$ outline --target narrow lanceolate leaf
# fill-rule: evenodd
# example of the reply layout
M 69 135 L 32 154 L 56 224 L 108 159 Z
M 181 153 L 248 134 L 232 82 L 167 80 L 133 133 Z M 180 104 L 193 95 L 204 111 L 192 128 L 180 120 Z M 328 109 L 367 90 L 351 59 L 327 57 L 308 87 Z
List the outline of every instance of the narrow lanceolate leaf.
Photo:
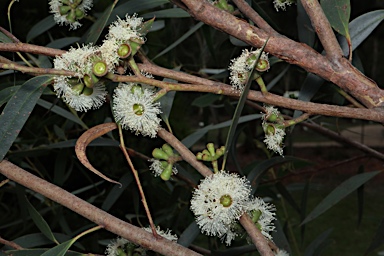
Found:
M 329 209 L 349 194 L 357 189 L 362 185 L 382 171 L 375 171 L 373 172 L 363 173 L 354 176 L 345 181 L 341 184 L 335 189 L 318 205 L 315 208 L 305 219 L 302 224 L 306 223 L 316 218 Z
M 117 128 L 117 125 L 114 123 L 104 123 L 106 124 L 101 124 L 94 127 L 83 133 L 76 142 L 75 149 L 76 154 L 80 162 L 88 169 L 102 178 L 110 182 L 118 184 L 122 187 L 122 184 L 109 178 L 94 168 L 88 160 L 86 156 L 86 148 L 92 141 L 101 136 Z
M 380 224 L 379 224 L 375 235 L 371 241 L 372 241 L 370 245 L 364 255 L 367 255 L 371 253 L 382 245 L 384 244 L 384 219 L 382 219 Z
M 384 10 L 376 10 L 371 12 L 366 13 L 354 19 L 349 25 L 350 33 L 352 41 L 352 51 L 361 44 L 372 32 L 382 21 L 384 18 Z M 345 39 L 341 40 L 340 44 L 343 51 L 344 55 L 347 55 L 348 51 L 348 44 Z
M 40 214 L 32 205 L 26 197 L 25 199 L 25 203 L 26 203 L 29 214 L 32 219 L 41 232 L 50 240 L 58 244 L 59 243 L 54 236 L 49 226 L 42 216 Z
M 250 78 L 253 77 L 254 73 L 255 73 L 255 69 L 253 68 L 252 72 L 250 72 L 249 76 L 248 76 L 246 84 L 242 93 L 239 99 L 234 115 L 232 119 L 232 123 L 229 129 L 226 141 L 225 148 L 225 153 L 223 159 L 222 170 L 226 169 L 225 168 L 226 161 L 228 156 L 229 149 L 233 141 L 234 136 L 238 123 L 239 119 L 249 92 L 252 81 Z M 258 62 L 269 39 L 270 38 L 268 38 L 260 50 L 260 52 L 256 59 L 256 60 L 254 64 L 255 66 Z
M 50 84 L 54 76 L 39 76 L 31 79 L 26 82 L 14 93 L 13 97 L 9 100 L 2 113 L 0 117 L 0 160 L 2 160 L 8 151 L 18 135 L 32 111 L 37 101 L 40 97 L 46 85 Z
M 102 32 L 107 23 L 108 20 L 114 8 L 118 1 L 119 0 L 115 0 L 113 4 L 107 8 L 99 19 L 93 24 L 88 33 L 85 39 L 85 42 L 86 44 L 91 43 L 96 44 L 96 43 Z
M 324 12 L 333 28 L 339 33 L 345 37 L 348 43 L 350 56 L 352 52 L 352 44 L 348 26 L 349 24 L 350 14 L 351 10 L 350 5 L 350 0 L 322 0 L 321 5 L 324 11 Z

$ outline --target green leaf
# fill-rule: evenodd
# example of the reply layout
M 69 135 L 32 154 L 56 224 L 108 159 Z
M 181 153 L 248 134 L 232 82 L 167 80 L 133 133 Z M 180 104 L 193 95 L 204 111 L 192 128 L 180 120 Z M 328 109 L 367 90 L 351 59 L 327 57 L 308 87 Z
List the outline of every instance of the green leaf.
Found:
M 53 76 L 39 76 L 31 79 L 26 82 L 22 85 L 8 102 L 3 111 L 0 117 L 0 121 L 1 125 L 0 130 L 0 160 L 2 160 L 6 154 L 17 137 L 32 111 L 36 103 L 40 97 L 46 85 L 52 82 Z
M 72 239 L 67 241 L 52 248 L 48 250 L 42 254 L 40 255 L 43 256 L 62 256 L 66 255 L 68 250 L 76 240 L 75 238 Z
M 46 47 L 54 48 L 56 49 L 60 49 L 72 44 L 79 41 L 82 38 L 78 37 L 64 37 L 66 38 L 61 38 L 53 41 L 47 44 Z
M 193 106 L 195 106 L 203 108 L 211 105 L 221 97 L 220 95 L 215 94 L 211 93 L 207 93 L 195 99 L 191 104 Z
M 333 230 L 334 229 L 328 229 L 317 237 L 316 239 L 312 241 L 305 251 L 304 256 L 310 256 L 321 255 L 321 250 L 322 252 L 325 248 L 325 244 L 326 240 L 329 236 Z
M 197 221 L 193 221 L 183 232 L 180 236 L 177 242 L 179 244 L 185 247 L 189 247 L 200 233 L 200 230 L 196 222 Z
M 12 87 L 8 87 L 0 91 L 0 106 L 1 106 L 5 103 L 9 101 L 9 100 L 13 95 L 20 87 L 21 86 L 10 86 Z
M 44 252 L 47 252 L 47 249 L 25 249 L 23 250 L 13 250 L 7 251 L 8 256 L 9 255 L 16 256 L 40 256 L 44 255 Z M 84 256 L 84 254 L 83 253 L 73 252 L 67 252 L 66 251 L 65 256 Z M 54 254 L 49 254 L 52 255 Z
M 167 94 L 166 95 L 159 99 L 159 101 L 161 105 L 161 109 L 162 111 L 161 116 L 165 123 L 166 122 L 168 126 L 169 124 L 169 118 L 172 108 L 174 100 L 175 94 L 176 96 L 176 91 L 170 91 L 172 92 L 167 92 Z M 178 81 L 172 79 L 166 78 L 164 78 L 163 81 L 166 82 L 177 83 Z M 179 66 L 175 68 L 172 70 L 179 71 L 180 71 L 181 66 Z
M 381 22 L 384 18 L 384 10 L 377 10 L 370 12 L 366 13 L 358 17 L 351 21 L 349 25 L 350 34 L 352 42 L 352 50 L 356 49 L 372 32 Z M 340 41 L 341 47 L 345 56 L 348 54 L 348 43 L 343 37 Z
M 190 17 L 190 14 L 187 12 L 179 8 L 172 8 L 170 9 L 166 9 L 152 12 L 146 13 L 141 16 L 144 18 L 151 18 L 156 17 L 156 19 L 161 18 L 186 18 Z
M 171 50 L 181 43 L 190 36 L 203 26 L 204 24 L 203 22 L 199 22 L 190 29 L 183 35 L 177 40 L 161 52 L 155 56 L 152 60 L 153 60 L 163 55 Z
M 184 138 L 181 142 L 188 148 L 195 144 L 198 140 L 204 136 L 208 131 L 218 129 L 224 128 L 230 126 L 233 120 L 229 120 L 218 124 L 205 126 L 205 127 L 198 130 Z M 261 118 L 261 114 L 251 114 L 253 115 L 249 115 L 241 117 L 240 118 L 238 123 L 240 124 L 241 123 L 246 122 L 260 118 Z
M 225 168 L 226 162 L 228 155 L 229 150 L 233 141 L 235 132 L 239 121 L 239 119 L 249 92 L 251 83 L 252 83 L 252 79 L 249 79 L 254 75 L 256 71 L 254 67 L 258 62 L 269 39 L 269 37 L 265 42 L 263 46 L 261 47 L 260 52 L 257 57 L 253 67 L 252 72 L 248 75 L 247 82 L 242 92 L 237 105 L 235 111 L 234 115 L 232 119 L 232 123 L 229 129 L 225 145 L 225 152 L 223 158 L 222 170 L 226 169 Z
M 29 42 L 36 37 L 42 34 L 47 31 L 51 28 L 56 25 L 56 24 L 53 18 L 53 15 L 50 15 L 45 18 L 37 23 L 31 28 L 26 37 L 26 41 Z
M 314 30 L 312 26 L 311 20 L 309 19 L 308 15 L 302 5 L 301 1 L 297 1 L 297 22 L 298 34 L 300 42 L 304 43 L 312 47 L 314 46 L 315 42 L 316 35 Z
M 351 9 L 350 6 L 350 0 L 322 0 L 321 5 L 327 18 L 332 26 L 337 32 L 341 34 L 347 38 L 349 38 L 349 30 L 348 26 L 349 22 Z
M 123 175 L 119 181 L 122 185 L 120 188 L 120 186 L 116 184 L 111 190 L 104 201 L 102 205 L 101 209 L 105 211 L 108 211 L 119 198 L 121 195 L 125 190 L 129 184 L 133 181 L 133 177 L 131 173 L 127 173 Z
M 146 1 L 140 0 L 131 0 L 117 6 L 113 11 L 109 20 L 108 19 L 108 24 L 117 18 L 116 17 L 116 16 L 123 17 L 127 14 L 131 14 L 132 16 L 135 12 L 136 13 L 154 8 L 168 3 L 170 2 L 167 0 L 144 0 Z
M 107 22 L 111 15 L 112 11 L 117 3 L 118 1 L 119 0 L 115 0 L 113 4 L 112 4 L 104 11 L 102 15 L 92 26 L 88 32 L 85 39 L 85 43 L 88 44 L 90 43 L 95 44 L 99 38 L 103 30 L 107 23 Z
M 59 243 L 54 236 L 49 226 L 42 216 L 40 214 L 32 205 L 26 197 L 25 196 L 24 200 L 28 210 L 30 216 L 36 225 L 43 234 L 50 240 L 58 244 Z
M 87 127 L 85 123 L 77 116 L 76 116 L 72 113 L 50 102 L 46 101 L 42 99 L 39 99 L 37 102 L 38 105 L 55 113 L 82 126 L 83 128 L 87 129 Z
M 0 32 L 0 42 L 5 43 L 12 43 L 12 41 L 9 37 L 4 34 L 5 33 Z
M 349 194 L 354 191 L 366 182 L 381 172 L 382 171 L 374 171 L 372 172 L 364 173 L 356 175 L 352 177 L 345 181 L 341 184 L 335 189 L 315 207 L 315 208 L 305 219 L 302 224 L 306 223 L 316 218 L 336 204 L 345 197 Z

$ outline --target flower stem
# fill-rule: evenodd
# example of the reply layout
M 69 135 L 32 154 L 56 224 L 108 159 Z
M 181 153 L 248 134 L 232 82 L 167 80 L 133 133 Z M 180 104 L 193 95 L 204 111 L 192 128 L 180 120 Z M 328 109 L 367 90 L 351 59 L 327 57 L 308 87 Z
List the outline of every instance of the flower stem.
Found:
M 118 124 L 119 135 L 120 139 L 120 147 L 131 169 L 136 181 L 142 200 L 150 225 L 152 230 L 153 235 L 158 239 L 158 235 L 156 231 L 156 228 L 153 222 L 145 196 L 137 171 L 133 165 L 133 164 L 126 149 L 123 136 L 122 131 L 121 125 Z
M 255 80 L 258 84 L 260 87 L 262 93 L 264 94 L 268 93 L 268 91 L 263 80 L 261 76 L 258 76 Z

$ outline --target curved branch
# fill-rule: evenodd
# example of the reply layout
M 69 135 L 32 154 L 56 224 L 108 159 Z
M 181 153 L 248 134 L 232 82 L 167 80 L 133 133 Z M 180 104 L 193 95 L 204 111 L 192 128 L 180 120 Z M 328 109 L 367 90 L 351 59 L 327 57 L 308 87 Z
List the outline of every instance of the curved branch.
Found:
M 48 56 L 54 57 L 58 55 L 60 55 L 66 52 L 67 51 L 57 49 L 40 46 L 24 43 L 0 43 L 0 51 L 15 52 L 26 52 L 36 54 L 42 54 Z
M 182 256 L 198 256 L 199 254 L 172 241 L 162 238 L 157 239 L 150 233 L 140 228 L 123 221 L 98 208 L 53 184 L 35 176 L 10 162 L 3 160 L 0 164 L 0 173 L 12 180 L 60 204 L 68 208 L 95 223 L 103 227 L 107 230 L 124 238 L 132 242 L 165 255 Z

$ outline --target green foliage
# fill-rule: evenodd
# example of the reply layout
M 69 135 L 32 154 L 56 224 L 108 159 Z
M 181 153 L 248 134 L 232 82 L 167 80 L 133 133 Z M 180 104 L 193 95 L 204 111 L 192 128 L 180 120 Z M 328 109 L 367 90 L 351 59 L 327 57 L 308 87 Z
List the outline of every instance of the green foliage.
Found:
M 201 152 L 209 141 L 216 147 L 226 144 L 225 166 L 228 171 L 239 173 L 249 180 L 253 195 L 270 201 L 277 206 L 276 232 L 273 232 L 274 243 L 294 255 L 343 255 L 343 248 L 336 248 L 341 244 L 350 243 L 350 252 L 356 247 L 356 255 L 375 253 L 383 248 L 384 225 L 382 213 L 371 210 L 371 204 L 379 204 L 379 194 L 371 203 L 366 199 L 367 189 L 377 189 L 374 180 L 382 178 L 373 159 L 366 157 L 361 163 L 361 172 L 356 175 L 348 171 L 342 174 L 335 174 L 339 167 L 356 160 L 357 150 L 350 157 L 342 149 L 336 154 L 330 153 L 325 166 L 317 166 L 329 149 L 320 147 L 310 155 L 297 144 L 302 142 L 312 149 L 324 139 L 319 133 L 309 133 L 307 126 L 298 124 L 288 129 L 283 156 L 275 156 L 265 146 L 262 125 L 262 103 L 247 99 L 249 90 L 259 96 L 258 85 L 250 79 L 242 95 L 224 95 L 218 91 L 206 93 L 207 89 L 193 90 L 201 84 L 177 80 L 178 75 L 185 73 L 218 82 L 230 84 L 228 66 L 245 49 L 250 49 L 247 43 L 195 20 L 189 13 L 166 0 L 122 0 L 118 1 L 94 1 L 94 6 L 80 29 L 72 30 L 54 23 L 46 1 L 20 1 L 12 7 L 13 32 L 21 41 L 56 49 L 78 48 L 83 43 L 101 44 L 110 24 L 115 20 L 135 13 L 149 21 L 145 29 L 145 43 L 134 60 L 139 63 L 148 61 L 174 72 L 171 78 L 156 73 L 153 80 L 170 83 L 176 88 L 179 84 L 191 86 L 186 91 L 156 90 L 161 106 L 162 128 L 170 131 L 193 153 Z M 108 90 L 107 103 L 98 109 L 79 114 L 58 98 L 52 87 L 53 76 L 0 70 L 0 159 L 7 159 L 38 176 L 67 190 L 117 217 L 140 227 L 147 227 L 149 223 L 134 176 L 119 147 L 121 141 L 117 131 L 112 131 L 92 141 L 87 148 L 87 158 L 94 167 L 123 185 L 109 184 L 87 170 L 77 159 L 74 148 L 77 140 L 86 130 L 100 124 L 114 121 L 111 107 L 114 103 L 113 91 L 119 84 L 102 76 Z M 115 239 L 117 235 L 101 230 L 85 235 L 79 240 L 79 234 L 95 225 L 61 205 L 11 181 L 0 186 L 0 236 L 21 246 L 21 250 L 0 245 L 0 255 L 70 255 L 103 254 L 108 241 Z M 246 237 L 237 237 L 229 248 L 221 244 L 219 239 L 202 234 L 189 207 L 193 189 L 197 187 L 202 177 L 191 165 L 177 158 L 179 152 L 166 155 L 168 174 L 172 173 L 172 167 L 178 168 L 178 175 L 168 175 L 166 181 L 154 176 L 150 167 L 153 149 L 163 147 L 163 139 L 138 136 L 128 130 L 123 132 L 125 144 L 137 171 L 155 224 L 178 235 L 178 243 L 186 247 L 207 249 L 214 255 L 255 255 L 255 247 L 247 243 Z M 359 54 L 362 68 L 380 84 L 384 83 L 383 75 L 371 67 L 381 70 L 383 56 L 375 45 L 382 36 L 383 4 L 376 2 L 369 10 L 357 1 L 321 0 L 322 7 L 334 30 L 341 35 L 339 39 L 344 55 L 348 56 L 349 44 L 354 52 L 352 64 L 357 65 Z M 348 106 L 348 102 L 335 91 L 333 85 L 316 75 L 269 55 L 272 69 L 262 75 L 268 91 L 263 97 L 268 98 L 268 93 L 282 95 L 288 92 L 298 93 L 298 101 Z M 271 26 L 284 35 L 296 39 L 321 53 L 323 49 L 301 4 L 289 6 L 286 12 L 276 12 L 271 2 L 247 1 Z M 25 66 L 24 58 L 34 67 L 53 68 L 53 56 L 21 52 L 22 59 L 17 53 L 2 52 L 1 56 Z M 307 123 L 342 133 L 357 126 L 358 121 L 312 116 Z M 330 211 L 340 211 L 345 216 L 348 228 L 337 227 L 329 216 Z M 361 230 L 366 238 L 363 250 L 355 244 L 350 229 Z M 331 182 L 318 194 L 320 183 L 315 178 L 327 168 Z M 298 109 L 281 109 L 282 114 L 295 118 L 303 114 Z M 356 210 L 344 205 L 350 198 L 357 199 L 358 205 Z M 0 42 L 11 43 L 13 39 L 0 31 Z M 0 3 L 0 11 L 5 16 L 8 3 Z M 237 11 L 238 18 L 254 24 Z M 0 26 L 7 27 L 5 20 L 0 18 Z M 359 122 L 362 128 L 372 122 Z M 135 73 L 128 68 L 126 75 Z M 364 225 L 370 226 L 369 230 L 363 230 Z M 224 160 L 218 158 L 220 166 Z M 0 175 L 0 182 L 6 179 Z

